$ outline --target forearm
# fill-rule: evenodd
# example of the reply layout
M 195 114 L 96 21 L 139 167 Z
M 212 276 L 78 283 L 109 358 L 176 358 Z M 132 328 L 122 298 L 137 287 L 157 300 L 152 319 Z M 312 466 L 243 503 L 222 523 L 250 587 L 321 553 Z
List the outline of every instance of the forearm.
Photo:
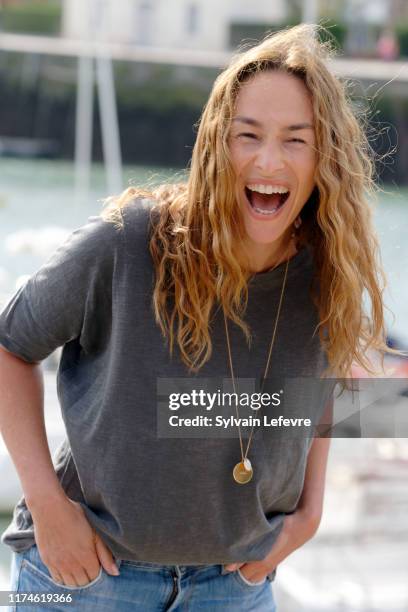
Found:
M 40 366 L 26 363 L 4 350 L 0 347 L 0 431 L 18 473 L 28 507 L 32 510 L 47 500 L 63 495 L 63 490 L 58 481 L 52 462 L 46 435 L 43 406 L 44 402 L 44 390 L 42 370 Z
M 324 493 L 327 463 L 330 444 L 330 438 L 315 438 L 310 449 L 306 469 L 304 484 L 298 507 L 310 520 L 319 524 L 323 510 Z
M 326 474 L 331 438 L 327 437 L 320 438 L 315 436 L 311 445 L 308 455 L 305 474 L 304 484 L 298 507 L 311 521 L 316 523 L 316 528 L 318 527 L 322 514 L 323 508 Z M 332 422 L 333 410 L 333 398 L 328 403 L 322 418 L 320 424 L 328 427 Z

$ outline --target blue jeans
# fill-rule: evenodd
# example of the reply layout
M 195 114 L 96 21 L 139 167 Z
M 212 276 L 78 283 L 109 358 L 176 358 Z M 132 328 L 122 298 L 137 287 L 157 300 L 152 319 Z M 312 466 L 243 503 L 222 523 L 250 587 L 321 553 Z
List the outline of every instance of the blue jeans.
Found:
M 101 568 L 98 576 L 89 584 L 79 587 L 70 587 L 55 583 L 41 559 L 36 545 L 20 553 L 13 553 L 10 590 L 21 593 L 29 591 L 42 594 L 42 598 L 53 596 L 53 603 L 45 605 L 38 603 L 23 607 L 17 603 L 9 608 L 9 612 L 19 610 L 53 612 L 180 612 L 276 612 L 271 583 L 267 579 L 255 584 L 248 582 L 239 571 L 226 572 L 222 565 L 190 566 L 167 565 L 130 561 L 115 561 L 120 571 L 120 576 L 111 576 Z M 69 601 L 65 603 L 54 601 L 62 596 Z

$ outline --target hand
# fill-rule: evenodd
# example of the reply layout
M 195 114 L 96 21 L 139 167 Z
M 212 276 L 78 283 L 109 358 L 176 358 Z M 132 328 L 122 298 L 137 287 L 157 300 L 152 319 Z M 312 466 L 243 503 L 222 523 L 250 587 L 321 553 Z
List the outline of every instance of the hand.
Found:
M 246 563 L 235 563 L 226 565 L 225 570 L 234 571 L 239 570 L 248 581 L 256 583 L 261 581 L 276 568 L 279 563 L 295 550 L 301 546 L 307 541 L 312 538 L 316 531 L 320 522 L 320 518 L 311 517 L 305 510 L 299 509 L 292 514 L 285 515 L 283 527 L 269 554 L 262 561 L 253 561 Z
M 48 569 L 53 579 L 67 586 L 84 586 L 96 578 L 102 565 L 106 572 L 112 575 L 119 575 L 111 552 L 89 523 L 81 505 L 65 496 L 31 511 L 33 518 L 35 539 L 41 559 Z

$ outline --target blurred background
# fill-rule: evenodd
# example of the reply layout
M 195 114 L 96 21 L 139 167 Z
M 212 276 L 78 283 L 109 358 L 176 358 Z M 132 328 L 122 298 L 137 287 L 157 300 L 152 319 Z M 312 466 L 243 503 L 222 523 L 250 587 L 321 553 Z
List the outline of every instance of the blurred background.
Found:
M 408 344 L 408 243 L 406 236 L 408 225 L 408 0 L 165 0 L 0 0 L 0 308 L 73 230 L 101 210 L 101 199 L 132 184 L 149 185 L 165 180 L 181 180 L 185 175 L 195 138 L 197 121 L 216 76 L 240 46 L 254 44 L 267 33 L 302 22 L 321 23 L 339 52 L 332 69 L 346 81 L 356 112 L 364 119 L 375 156 L 380 193 L 373 209 L 389 285 L 384 299 L 390 310 L 386 315 L 389 343 L 405 350 Z M 330 457 L 325 512 L 318 536 L 279 566 L 275 589 L 280 612 L 408 611 L 408 488 L 408 440 L 403 437 L 383 438 L 377 431 L 377 438 L 333 439 Z M 53 451 L 65 436 L 54 383 L 59 356 L 58 350 L 43 363 L 46 392 L 45 412 L 50 446 Z M 15 470 L 0 439 L 0 532 L 9 524 L 12 509 L 21 492 Z M 377 407 L 381 410 L 408 409 L 408 390 L 403 381 L 396 396 L 383 398 Z M 0 590 L 8 588 L 10 550 L 0 543 Z M 408 382 L 407 360 L 392 360 L 394 375 Z

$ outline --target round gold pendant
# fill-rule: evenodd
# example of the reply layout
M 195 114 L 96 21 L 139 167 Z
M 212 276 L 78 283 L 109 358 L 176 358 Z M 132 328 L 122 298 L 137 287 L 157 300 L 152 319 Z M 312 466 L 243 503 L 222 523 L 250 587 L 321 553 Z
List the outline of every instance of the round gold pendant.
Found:
M 251 462 L 246 458 L 245 460 L 236 464 L 233 470 L 233 476 L 235 481 L 240 484 L 246 484 L 252 479 L 253 473 Z

